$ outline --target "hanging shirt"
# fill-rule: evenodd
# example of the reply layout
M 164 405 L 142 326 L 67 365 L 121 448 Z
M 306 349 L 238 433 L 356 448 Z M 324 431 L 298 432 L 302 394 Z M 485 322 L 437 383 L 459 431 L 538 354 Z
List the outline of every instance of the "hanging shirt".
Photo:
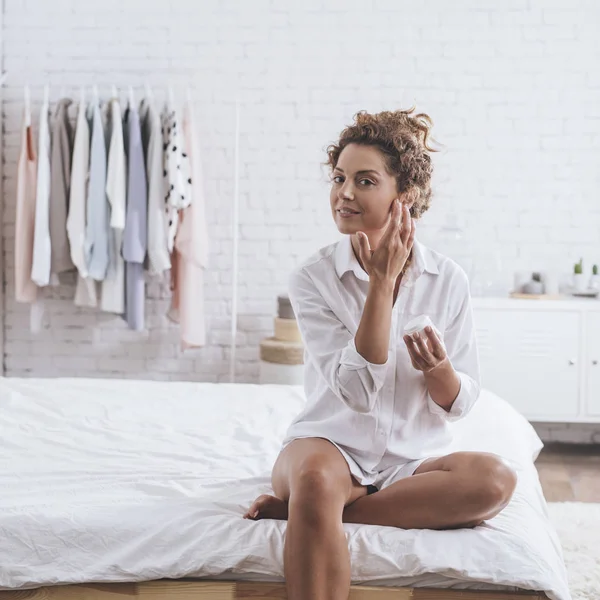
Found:
M 283 444 L 297 437 L 322 437 L 331 441 L 348 454 L 360 468 L 359 479 L 363 485 L 372 484 L 377 474 L 387 468 L 423 458 L 445 454 L 452 439 L 449 423 L 466 415 L 477 400 L 480 388 L 479 363 L 467 275 L 457 264 L 415 241 L 413 245 L 414 259 L 403 278 L 392 312 L 388 357 L 384 364 L 369 363 L 356 349 L 355 336 L 361 320 L 369 286 L 369 276 L 360 266 L 352 248 L 350 236 L 346 235 L 338 242 L 323 248 L 292 272 L 289 281 L 289 295 L 305 347 L 305 368 L 304 385 L 307 398 L 306 408 L 294 419 L 287 432 Z M 403 337 L 404 324 L 421 314 L 427 314 L 441 333 L 450 360 L 460 379 L 460 390 L 449 412 L 435 403 L 428 392 L 423 373 L 413 368 Z
M 102 283 L 101 309 L 105 311 L 120 314 L 125 314 L 125 265 L 122 253 L 123 234 L 126 221 L 126 167 L 122 117 L 118 99 L 112 99 L 109 106 L 109 123 L 110 139 L 107 170 L 106 192 L 110 205 L 109 254 L 109 262 L 106 277 Z
M 56 274 L 71 270 L 74 266 L 71 257 L 66 225 L 67 221 L 69 194 L 71 175 L 72 147 L 73 142 L 72 129 L 69 119 L 68 109 L 72 103 L 72 99 L 64 98 L 57 103 L 52 126 L 50 168 L 49 222 L 51 249 L 51 273 Z
M 166 222 L 165 185 L 163 158 L 163 144 L 160 118 L 152 102 L 148 99 L 144 99 L 141 104 L 140 111 L 141 133 L 145 159 L 148 188 L 148 246 L 147 251 L 149 271 L 153 275 L 159 275 L 171 268 L 171 261 L 168 246 L 168 230 Z
M 49 222 L 50 172 L 50 142 L 49 119 L 49 103 L 44 100 L 40 112 L 36 193 L 35 214 L 35 222 L 33 256 L 31 279 L 40 287 L 46 286 L 50 283 L 51 263 L 51 248 Z
M 169 253 L 173 250 L 178 224 L 178 211 L 188 207 L 191 201 L 190 178 L 188 157 L 183 146 L 183 137 L 180 119 L 174 106 L 167 104 L 163 111 L 162 118 L 163 140 L 163 157 L 165 184 L 165 210 L 167 234 L 167 245 Z
M 89 179 L 87 201 L 87 213 L 85 243 L 86 262 L 89 276 L 96 281 L 101 281 L 105 278 L 109 260 L 108 232 L 109 222 L 109 207 L 106 192 L 107 155 L 105 138 L 104 125 L 100 108 L 96 101 L 88 107 L 88 118 L 92 131 L 90 151 Z
M 206 345 L 206 335 L 204 301 L 204 278 L 205 270 L 208 265 L 208 233 L 205 216 L 205 205 L 201 159 L 194 113 L 192 103 L 187 100 L 183 113 L 183 139 L 189 159 L 191 175 L 189 182 L 191 191 L 191 204 L 180 212 L 180 222 L 175 241 L 175 247 L 173 255 L 172 284 L 173 294 L 169 316 L 180 323 L 180 337 L 182 350 Z
M 126 216 L 123 245 L 123 255 L 126 265 L 126 286 L 125 313 L 127 322 L 130 328 L 136 330 L 144 330 L 145 288 L 143 265 L 147 248 L 147 185 L 139 117 L 135 107 L 129 106 L 125 114 L 125 123 L 128 171 Z
M 35 220 L 35 210 L 37 179 L 37 159 L 31 123 L 31 115 L 27 106 L 23 113 L 21 129 L 21 139 L 17 170 L 16 216 L 15 225 L 15 301 L 30 303 L 35 302 L 37 295 L 37 287 L 31 278 L 32 270 Z
M 78 111 L 71 169 L 71 178 L 69 194 L 69 206 L 67 220 L 67 231 L 72 261 L 78 272 L 74 303 L 78 306 L 97 307 L 97 295 L 95 283 L 88 275 L 85 251 L 86 212 L 90 148 L 90 137 L 89 126 L 86 116 L 86 105 L 81 101 Z

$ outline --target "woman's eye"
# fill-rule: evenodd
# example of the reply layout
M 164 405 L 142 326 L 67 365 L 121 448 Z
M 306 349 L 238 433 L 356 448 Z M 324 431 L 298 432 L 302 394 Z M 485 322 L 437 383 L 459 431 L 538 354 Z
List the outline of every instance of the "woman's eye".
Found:
M 359 179 L 359 183 L 370 186 L 371 185 L 375 185 L 375 183 L 368 179 L 364 178 L 360 180 Z M 339 180 L 343 179 L 343 177 L 338 175 L 333 177 L 332 178 L 332 182 L 335 183 L 342 183 Z

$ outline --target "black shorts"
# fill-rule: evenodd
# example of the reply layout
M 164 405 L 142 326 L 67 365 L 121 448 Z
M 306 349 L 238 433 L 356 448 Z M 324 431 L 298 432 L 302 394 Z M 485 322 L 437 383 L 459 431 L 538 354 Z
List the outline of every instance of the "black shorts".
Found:
M 374 493 L 378 491 L 378 488 L 375 486 L 371 484 L 367 486 L 367 495 L 373 494 Z

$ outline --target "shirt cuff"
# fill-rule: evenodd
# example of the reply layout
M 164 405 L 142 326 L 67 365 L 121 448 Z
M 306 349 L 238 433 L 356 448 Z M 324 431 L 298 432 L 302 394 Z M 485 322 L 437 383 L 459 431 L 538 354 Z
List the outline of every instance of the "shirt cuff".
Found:
M 474 401 L 473 396 L 473 390 L 474 382 L 469 376 L 457 370 L 460 381 L 460 387 L 459 392 L 451 407 L 449 412 L 435 402 L 427 392 L 427 402 L 431 413 L 442 417 L 448 421 L 455 421 L 465 416 L 470 409 Z
M 385 376 L 389 365 L 392 359 L 393 353 L 392 349 L 388 350 L 388 356 L 386 362 L 382 364 L 372 363 L 368 361 L 357 351 L 354 338 L 352 338 L 342 352 L 341 359 L 341 364 L 348 370 L 358 370 L 366 367 L 371 375 L 377 389 L 380 389 L 385 381 Z

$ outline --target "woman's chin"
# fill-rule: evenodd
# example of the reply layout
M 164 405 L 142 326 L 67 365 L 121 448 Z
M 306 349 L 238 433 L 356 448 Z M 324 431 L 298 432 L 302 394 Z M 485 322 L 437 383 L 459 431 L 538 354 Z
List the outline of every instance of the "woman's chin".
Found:
M 355 233 L 361 230 L 358 226 L 354 225 L 345 224 L 341 224 L 337 223 L 337 228 L 340 233 L 350 235 Z
M 336 218 L 334 219 L 339 231 L 347 234 L 354 233 L 361 230 L 361 224 L 359 219 L 355 218 L 347 218 L 336 216 Z

